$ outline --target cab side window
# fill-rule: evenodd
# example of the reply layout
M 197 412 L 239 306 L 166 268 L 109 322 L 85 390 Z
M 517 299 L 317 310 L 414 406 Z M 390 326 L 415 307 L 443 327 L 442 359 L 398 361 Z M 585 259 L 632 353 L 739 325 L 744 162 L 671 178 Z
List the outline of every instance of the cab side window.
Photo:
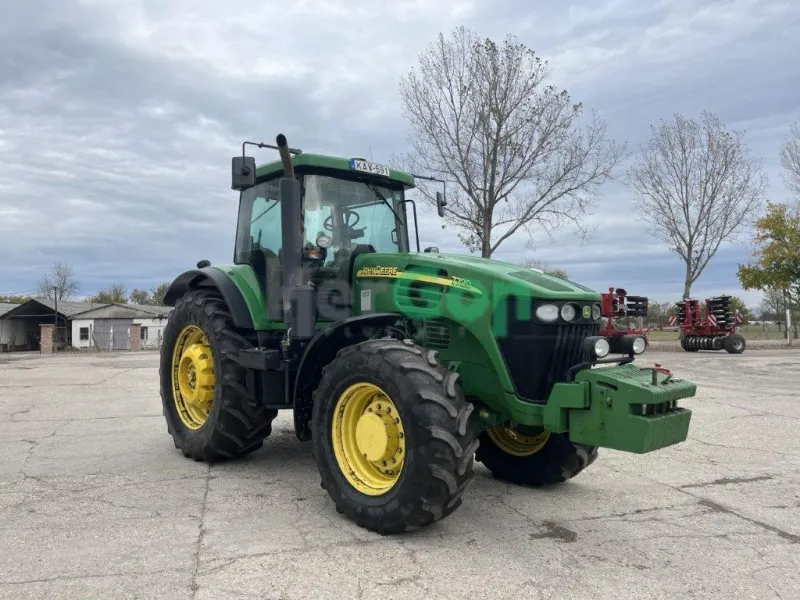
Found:
M 241 263 L 246 263 L 250 261 L 253 251 L 268 251 L 277 255 L 281 247 L 281 228 L 279 186 L 277 180 L 262 183 L 242 193 L 240 202 L 236 248 L 236 262 Z

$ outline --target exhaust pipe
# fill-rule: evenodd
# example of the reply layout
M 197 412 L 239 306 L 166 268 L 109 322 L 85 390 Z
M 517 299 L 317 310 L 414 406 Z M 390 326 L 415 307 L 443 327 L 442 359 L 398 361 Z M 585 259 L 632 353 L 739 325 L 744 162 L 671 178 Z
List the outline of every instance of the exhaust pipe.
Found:
M 317 311 L 315 291 L 311 286 L 304 285 L 302 268 L 304 231 L 304 214 L 299 180 L 295 176 L 287 140 L 283 134 L 278 134 L 276 141 L 284 170 L 284 176 L 280 182 L 282 243 L 282 269 L 283 307 L 284 321 L 290 330 L 290 339 L 301 341 L 310 340 L 315 335 Z
M 291 179 L 296 178 L 291 160 L 290 148 L 289 150 L 287 139 L 284 134 L 279 134 L 276 138 L 276 143 L 284 171 L 284 177 Z

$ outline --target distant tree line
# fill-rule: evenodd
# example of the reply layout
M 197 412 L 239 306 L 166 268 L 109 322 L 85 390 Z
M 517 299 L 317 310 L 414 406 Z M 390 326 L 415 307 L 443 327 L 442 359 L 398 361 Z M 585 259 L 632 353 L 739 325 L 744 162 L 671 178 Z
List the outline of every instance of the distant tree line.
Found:
M 73 268 L 66 262 L 56 262 L 37 284 L 37 292 L 32 295 L 0 295 L 0 302 L 8 303 L 21 304 L 33 299 L 45 299 L 63 301 L 74 300 L 80 297 L 80 286 Z M 111 303 L 129 303 L 143 305 L 163 305 L 165 295 L 169 286 L 169 282 L 162 282 L 148 290 L 135 288 L 129 292 L 124 284 L 118 283 L 111 283 L 97 293 L 85 299 L 85 301 L 104 304 Z

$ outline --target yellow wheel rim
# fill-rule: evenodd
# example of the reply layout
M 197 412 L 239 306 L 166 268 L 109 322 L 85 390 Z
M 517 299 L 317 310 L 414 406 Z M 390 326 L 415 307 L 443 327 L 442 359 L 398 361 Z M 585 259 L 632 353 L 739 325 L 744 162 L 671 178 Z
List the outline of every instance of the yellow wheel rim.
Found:
M 397 408 L 387 394 L 377 386 L 369 383 L 360 383 L 350 386 L 339 398 L 335 406 L 332 424 L 332 439 L 335 458 L 341 471 L 349 483 L 358 491 L 368 496 L 379 496 L 388 492 L 399 481 L 404 462 L 406 443 L 403 425 Z
M 548 441 L 551 432 L 546 431 L 533 435 L 524 434 L 516 430 L 502 426 L 487 429 L 487 434 L 497 447 L 505 452 L 514 456 L 524 457 L 532 455 L 540 451 Z
M 180 333 L 173 350 L 172 361 L 172 393 L 178 414 L 184 424 L 191 429 L 200 429 L 208 419 L 214 395 L 215 379 L 213 355 L 206 335 L 198 325 L 188 325 Z

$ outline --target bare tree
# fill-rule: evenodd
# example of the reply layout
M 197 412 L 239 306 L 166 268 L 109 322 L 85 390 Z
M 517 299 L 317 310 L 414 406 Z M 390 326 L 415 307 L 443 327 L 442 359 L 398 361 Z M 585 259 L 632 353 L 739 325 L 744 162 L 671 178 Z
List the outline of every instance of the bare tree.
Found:
M 564 279 L 569 279 L 568 273 L 564 269 L 552 267 L 549 263 L 543 260 L 531 258 L 527 258 L 519 264 L 524 267 L 530 269 L 537 269 L 549 275 L 555 276 Z
M 650 233 L 668 245 L 685 263 L 684 299 L 689 297 L 692 285 L 700 276 L 723 242 L 734 240 L 763 203 L 767 179 L 762 170 L 762 160 L 751 155 L 740 132 L 729 132 L 716 115 L 704 112 L 699 122 L 675 114 L 672 119 L 651 127 L 652 136 L 628 172 L 628 183 L 637 196 L 636 206 L 639 217 L 650 225 Z
M 545 83 L 550 73 L 549 65 L 510 35 L 499 45 L 460 26 L 447 41 L 442 34 L 420 55 L 419 66 L 401 79 L 400 93 L 404 113 L 412 128 L 411 143 L 413 150 L 407 162 L 415 170 L 456 184 L 448 188 L 447 222 L 458 228 L 460 241 L 472 250 L 480 250 L 483 257 L 490 257 L 505 240 L 523 228 L 530 236 L 536 226 L 548 233 L 570 222 L 581 234 L 587 231 L 580 223 L 594 202 L 598 186 L 610 179 L 614 168 L 625 155 L 625 148 L 607 139 L 605 123 L 594 115 L 585 123 L 581 121 L 582 105 L 574 103 L 566 91 Z M 429 203 L 432 199 L 423 184 L 421 188 Z
M 782 175 L 785 183 L 790 190 L 795 194 L 800 196 L 800 123 L 796 122 L 791 125 L 789 138 L 784 141 L 781 148 L 780 155 L 781 165 L 783 169 Z
M 80 286 L 75 278 L 75 272 L 69 264 L 61 262 L 56 262 L 51 268 L 50 272 L 43 277 L 38 284 L 38 296 L 43 298 L 52 299 L 56 298 L 60 301 L 68 300 L 77 294 Z

